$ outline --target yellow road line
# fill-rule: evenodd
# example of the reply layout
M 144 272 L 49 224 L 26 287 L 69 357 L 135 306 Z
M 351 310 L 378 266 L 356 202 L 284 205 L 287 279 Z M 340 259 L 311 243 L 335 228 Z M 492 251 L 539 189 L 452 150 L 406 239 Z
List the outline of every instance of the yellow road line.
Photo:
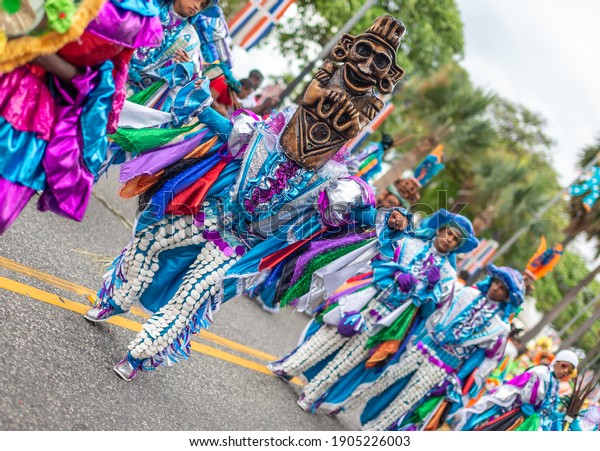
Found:
M 40 271 L 34 268 L 19 263 L 1 256 L 0 257 L 0 267 L 10 270 L 47 283 L 54 286 L 76 294 L 95 297 L 96 292 L 88 288 Z M 272 361 L 277 360 L 277 357 L 225 338 L 205 330 L 201 330 L 198 335 L 203 339 L 239 352 L 267 361 Z M 136 307 L 132 307 L 131 313 L 148 319 L 148 315 L 142 310 Z
M 89 308 L 83 304 L 67 300 L 59 296 L 4 277 L 0 277 L 0 289 L 4 289 L 19 294 L 56 306 L 78 313 L 83 315 Z M 213 357 L 271 376 L 273 376 L 264 365 L 234 355 L 206 345 L 192 341 L 191 346 L 191 350 Z M 116 325 L 133 331 L 138 332 L 142 329 L 142 325 L 135 321 L 123 317 L 115 316 L 105 322 Z M 301 382 L 297 378 L 291 381 L 296 384 L 301 385 Z
M 59 288 L 61 288 L 79 295 L 88 295 L 95 296 L 96 292 L 85 287 L 54 276 L 37 270 L 33 268 L 16 262 L 7 258 L 0 256 L 0 267 L 7 269 L 11 271 L 20 273 L 25 275 L 48 283 Z

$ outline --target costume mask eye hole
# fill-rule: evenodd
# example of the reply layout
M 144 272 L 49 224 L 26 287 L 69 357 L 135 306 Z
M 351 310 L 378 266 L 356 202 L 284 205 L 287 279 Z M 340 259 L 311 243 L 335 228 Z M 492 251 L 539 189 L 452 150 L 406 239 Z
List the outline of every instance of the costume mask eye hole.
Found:
M 375 66 L 379 69 L 385 69 L 390 63 L 390 59 L 384 54 L 380 53 L 375 56 L 374 61 Z
M 371 46 L 366 43 L 362 42 L 357 44 L 356 49 L 357 54 L 363 57 L 367 57 L 370 56 L 372 50 Z

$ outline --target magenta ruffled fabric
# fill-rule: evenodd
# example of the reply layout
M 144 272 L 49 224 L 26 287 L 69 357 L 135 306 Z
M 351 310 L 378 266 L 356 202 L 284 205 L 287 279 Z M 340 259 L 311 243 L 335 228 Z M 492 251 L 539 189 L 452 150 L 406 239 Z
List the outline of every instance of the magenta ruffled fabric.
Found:
M 1 195 L 0 210 L 0 234 L 2 234 L 9 228 L 28 202 L 35 192 L 33 189 L 22 185 L 13 183 L 1 177 L 0 178 L 0 191 Z
M 43 211 L 51 211 L 60 215 L 79 221 L 83 219 L 91 194 L 94 177 L 85 167 L 83 160 L 83 142 L 79 125 L 79 120 L 82 113 L 86 97 L 94 88 L 97 82 L 98 71 L 88 68 L 84 74 L 75 77 L 72 81 L 76 94 L 57 83 L 56 86 L 61 98 L 56 107 L 56 124 L 42 162 L 47 175 L 48 188 L 44 192 L 38 202 L 38 210 Z
M 96 18 L 88 24 L 86 31 L 96 35 L 108 41 L 121 45 L 128 48 L 147 47 L 155 47 L 159 45 L 163 38 L 162 26 L 160 20 L 157 16 L 153 17 L 142 16 L 132 11 L 124 10 L 119 8 L 109 1 L 104 6 Z
M 0 115 L 18 130 L 24 132 L 35 132 L 40 139 L 49 140 L 54 120 L 54 101 L 47 85 L 46 77 L 36 74 L 27 66 L 22 66 L 9 73 L 0 74 Z

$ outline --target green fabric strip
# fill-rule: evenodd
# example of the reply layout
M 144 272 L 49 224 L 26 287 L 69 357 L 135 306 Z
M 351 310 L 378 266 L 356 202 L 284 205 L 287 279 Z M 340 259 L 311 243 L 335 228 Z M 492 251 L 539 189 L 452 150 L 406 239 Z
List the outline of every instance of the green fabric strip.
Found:
M 444 398 L 443 396 L 439 396 L 430 398 L 423 402 L 419 407 L 415 409 L 411 416 L 404 420 L 403 419 L 402 425 L 403 427 L 411 424 L 420 424 L 430 415 L 436 410 L 439 404 Z
M 539 414 L 536 413 L 526 418 L 522 424 L 515 429 L 515 431 L 536 431 L 539 429 L 541 421 L 540 418 Z
M 394 322 L 390 327 L 383 329 L 368 339 L 366 346 L 367 349 L 375 347 L 379 342 L 394 340 L 403 340 L 411 324 L 413 319 L 417 312 L 417 308 L 412 302 L 407 308 Z
M 361 170 L 365 167 L 373 160 L 378 156 L 375 155 L 371 155 L 361 164 L 359 169 L 361 169 Z
M 165 84 L 165 80 L 160 80 L 147 88 L 143 90 L 138 92 L 127 98 L 127 100 L 133 103 L 140 105 L 146 105 L 147 101 Z
M 357 249 L 363 246 L 373 240 L 368 240 L 364 241 L 361 241 L 354 244 L 329 251 L 317 256 L 310 261 L 302 276 L 282 297 L 280 305 L 285 306 L 289 305 L 292 301 L 306 294 L 310 288 L 312 276 L 314 272 L 344 255 Z
M 163 146 L 172 141 L 176 138 L 203 124 L 198 122 L 186 127 L 176 128 L 151 128 L 135 129 L 119 128 L 115 133 L 110 135 L 111 139 L 126 151 L 132 153 L 134 156 L 149 150 Z

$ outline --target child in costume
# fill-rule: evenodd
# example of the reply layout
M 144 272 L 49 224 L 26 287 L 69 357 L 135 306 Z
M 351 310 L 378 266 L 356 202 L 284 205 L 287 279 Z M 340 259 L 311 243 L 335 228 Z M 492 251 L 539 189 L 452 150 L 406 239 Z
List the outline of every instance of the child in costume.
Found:
M 138 49 L 133 55 L 128 76 L 128 89 L 131 96 L 128 100 L 157 110 L 174 113 L 173 125 L 177 125 L 193 118 L 180 113 L 175 107 L 176 97 L 188 95 L 190 90 L 196 89 L 194 84 L 202 75 L 202 66 L 201 43 L 195 25 L 196 21 L 206 13 L 218 9 L 218 0 L 161 0 L 159 14 L 163 30 L 164 38 L 159 47 Z
M 38 210 L 52 212 L 79 221 L 83 219 L 90 197 L 94 180 L 106 158 L 107 134 L 115 130 L 124 99 L 128 65 L 133 51 L 140 46 L 153 47 L 161 41 L 162 33 L 157 17 L 158 11 L 153 1 L 112 1 L 86 0 L 78 2 L 48 0 L 44 2 L 32 2 L 36 16 L 29 15 L 22 28 L 14 28 L 20 12 L 0 11 L 0 23 L 12 25 L 5 29 L 9 39 L 0 46 L 0 233 L 6 231 L 36 191 L 41 193 L 38 203 Z M 29 1 L 19 2 L 26 11 L 31 11 Z
M 264 122 L 242 114 L 233 116 L 233 124 L 211 109 L 195 108 L 199 123 L 186 130 L 189 138 L 147 151 L 122 168 L 141 189 L 140 203 L 142 207 L 131 241 L 113 264 L 98 295 L 98 305 L 86 313 L 87 320 L 98 322 L 128 311 L 138 301 L 153 315 L 129 346 L 130 352 L 115 367 L 116 374 L 131 381 L 140 370 L 150 370 L 188 356 L 191 335 L 209 324 L 222 303 L 240 293 L 265 271 L 271 269 L 312 238 L 356 224 L 374 225 L 376 217 L 373 193 L 363 181 L 348 176 L 344 166 L 331 159 L 347 140 L 355 136 L 383 106 L 373 91 L 389 92 L 404 73 L 394 60 L 404 29 L 403 24 L 390 16 L 382 16 L 360 36 L 343 35 L 331 55 L 338 65 L 328 59 L 307 90 L 303 102 L 296 111 L 286 110 Z M 365 45 L 371 53 L 387 58 L 385 66 L 375 67 L 372 59 L 356 52 Z M 194 100 L 194 108 L 210 96 L 206 85 Z M 392 212 L 388 220 L 391 227 L 399 227 Z M 171 136 L 173 130 L 163 129 L 159 132 Z
M 443 392 L 454 402 L 460 402 L 465 380 L 474 369 L 478 368 L 475 384 L 480 387 L 485 383 L 485 379 L 497 365 L 503 354 L 510 330 L 509 319 L 523 302 L 524 286 L 521 274 L 512 268 L 491 265 L 487 268 L 490 276 L 475 287 L 465 287 L 455 294 L 452 300 L 435 311 L 429 318 L 423 331 L 417 335 L 413 344 L 399 362 L 389 366 L 375 383 L 356 391 L 346 408 L 358 406 L 360 401 L 384 393 L 380 400 L 374 400 L 368 408 L 369 418 L 362 427 L 367 430 L 384 430 L 395 426 L 434 389 Z M 383 391 L 395 384 L 402 388 L 396 397 Z M 385 406 L 377 415 L 375 403 Z M 363 419 L 367 419 L 363 412 Z
M 303 389 L 298 404 L 305 410 L 314 410 L 324 403 L 328 409 L 340 408 L 359 382 L 367 380 L 369 384 L 380 372 L 367 370 L 365 362 L 372 353 L 370 348 L 377 347 L 376 359 L 382 365 L 402 347 L 408 337 L 418 329 L 423 320 L 434 310 L 436 305 L 446 302 L 451 296 L 456 276 L 453 261 L 455 253 L 468 251 L 477 246 L 478 240 L 474 237 L 471 224 L 467 218 L 441 210 L 430 218 L 415 237 L 410 234 L 398 240 L 390 240 L 380 235 L 380 256 L 371 263 L 373 270 L 373 280 L 365 279 L 361 285 L 328 301 L 322 320 L 324 324 L 291 353 L 268 367 L 277 376 L 288 378 L 304 373 L 309 374 L 319 371 Z M 325 284 L 340 277 L 340 270 L 333 272 L 325 267 L 323 274 L 317 274 Z M 327 391 L 338 383 L 344 386 L 343 393 L 335 401 L 327 398 Z M 369 256 L 369 244 L 355 252 Z M 377 327 L 383 330 L 373 335 L 373 330 Z
M 550 365 L 538 365 L 517 376 L 483 397 L 473 406 L 458 411 L 452 418 L 453 430 L 551 430 L 556 417 L 560 402 L 559 393 L 559 381 L 573 374 L 579 363 L 576 353 L 566 350 L 558 352 Z
M 224 65 L 231 69 L 232 67 L 232 58 L 229 43 L 229 30 L 226 18 L 221 8 L 217 7 L 214 1 L 215 7 L 205 8 L 195 21 L 195 25 L 201 44 L 202 59 L 203 64 L 208 65 L 218 64 L 220 66 Z

